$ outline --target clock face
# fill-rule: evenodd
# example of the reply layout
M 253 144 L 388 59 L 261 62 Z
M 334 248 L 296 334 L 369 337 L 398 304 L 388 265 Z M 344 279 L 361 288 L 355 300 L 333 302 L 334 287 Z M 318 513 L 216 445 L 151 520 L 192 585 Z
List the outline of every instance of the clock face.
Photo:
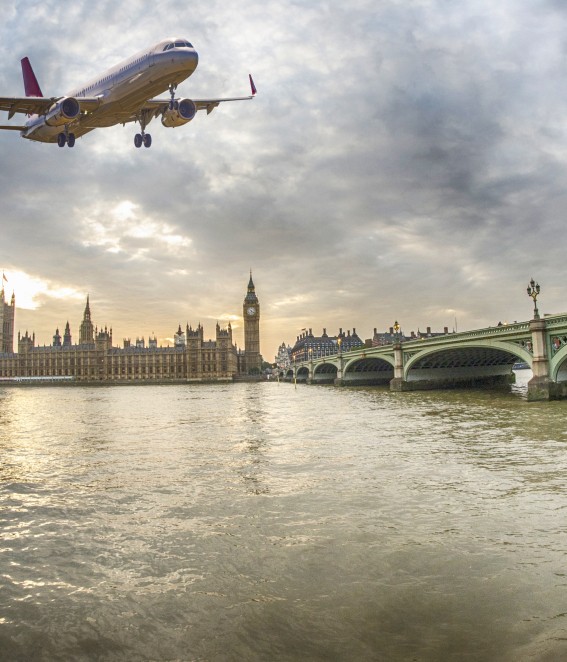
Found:
M 251 316 L 255 314 L 256 312 L 255 308 L 253 307 L 248 307 L 247 312 L 248 315 Z

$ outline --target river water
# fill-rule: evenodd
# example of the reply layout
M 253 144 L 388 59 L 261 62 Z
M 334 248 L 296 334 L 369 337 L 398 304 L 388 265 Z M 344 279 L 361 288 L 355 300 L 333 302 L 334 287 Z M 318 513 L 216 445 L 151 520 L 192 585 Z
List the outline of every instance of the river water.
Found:
M 386 388 L 342 388 L 270 383 L 224 385 L 0 388 L 0 660 L 138 660 L 269 661 L 273 660 L 500 661 L 567 660 L 567 402 L 527 403 L 522 383 L 513 393 L 473 391 L 391 393 Z

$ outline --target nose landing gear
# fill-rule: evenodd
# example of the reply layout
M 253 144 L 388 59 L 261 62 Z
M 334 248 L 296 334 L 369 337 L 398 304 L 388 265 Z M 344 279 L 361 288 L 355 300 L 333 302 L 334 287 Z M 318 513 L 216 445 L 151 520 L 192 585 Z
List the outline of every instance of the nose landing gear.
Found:
M 175 97 L 176 87 L 177 89 L 177 84 L 170 84 L 169 89 L 170 95 L 169 110 L 173 110 Z

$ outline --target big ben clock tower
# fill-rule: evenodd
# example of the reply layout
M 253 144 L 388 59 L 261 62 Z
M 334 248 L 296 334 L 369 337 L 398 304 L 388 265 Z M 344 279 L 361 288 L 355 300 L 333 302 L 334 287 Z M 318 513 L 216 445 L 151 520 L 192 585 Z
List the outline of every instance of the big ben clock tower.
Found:
M 250 278 L 247 291 L 243 305 L 244 330 L 245 370 L 247 374 L 261 374 L 260 338 L 259 326 L 260 316 L 260 308 L 258 299 L 255 292 L 255 287 L 252 278 L 252 274 L 250 271 Z

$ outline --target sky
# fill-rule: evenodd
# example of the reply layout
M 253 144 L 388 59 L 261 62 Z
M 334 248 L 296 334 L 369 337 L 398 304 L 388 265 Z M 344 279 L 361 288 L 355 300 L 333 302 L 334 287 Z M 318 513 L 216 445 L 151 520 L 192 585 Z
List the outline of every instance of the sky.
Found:
M 6 295 L 16 292 L 16 331 L 35 331 L 38 344 L 48 344 L 68 320 L 76 342 L 88 293 L 94 325 L 112 327 L 115 346 L 125 338 L 157 336 L 160 345 L 170 344 L 179 324 L 204 325 L 206 338 L 214 337 L 216 323 L 232 323 L 235 343 L 243 347 L 242 306 L 251 269 L 261 309 L 261 353 L 271 362 L 281 342 L 292 344 L 303 329 L 330 333 L 353 328 L 364 339 L 399 322 L 404 332 L 447 327 L 461 331 L 532 318 L 533 305 L 525 290 L 532 276 L 542 286 L 538 304 L 541 314 L 567 312 L 563 282 L 567 279 L 565 219 L 567 206 L 567 5 L 559 0 L 283 0 L 194 0 L 190 3 L 99 0 L 4 2 L 0 36 L 0 96 L 23 95 L 20 59 L 28 55 L 45 96 L 60 96 L 148 45 L 173 35 L 189 39 L 199 54 L 199 67 L 177 90 L 184 98 L 248 95 L 248 72 L 252 73 L 259 93 L 253 101 L 225 104 L 178 129 L 164 128 L 158 118 L 147 127 L 154 141 L 150 149 L 134 148 L 135 124 L 94 131 L 78 140 L 73 149 L 23 140 L 16 132 L 0 132 L 0 267 L 6 274 Z

